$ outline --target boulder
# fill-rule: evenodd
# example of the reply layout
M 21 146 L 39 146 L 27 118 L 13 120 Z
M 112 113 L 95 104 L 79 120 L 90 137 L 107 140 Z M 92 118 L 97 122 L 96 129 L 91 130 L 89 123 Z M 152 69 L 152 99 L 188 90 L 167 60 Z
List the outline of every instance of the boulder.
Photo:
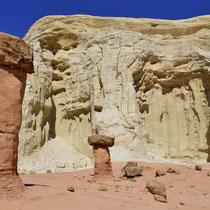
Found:
M 158 200 L 162 202 L 166 202 L 166 197 L 167 199 L 165 184 L 162 183 L 154 180 L 149 180 L 148 182 L 147 180 L 146 187 L 149 191 L 150 192 L 153 194 L 154 194 L 154 198 L 157 200 Z
M 140 167 L 127 167 L 124 169 L 125 175 L 125 176 L 129 178 L 133 178 L 137 176 L 141 176 L 143 171 L 144 170 Z

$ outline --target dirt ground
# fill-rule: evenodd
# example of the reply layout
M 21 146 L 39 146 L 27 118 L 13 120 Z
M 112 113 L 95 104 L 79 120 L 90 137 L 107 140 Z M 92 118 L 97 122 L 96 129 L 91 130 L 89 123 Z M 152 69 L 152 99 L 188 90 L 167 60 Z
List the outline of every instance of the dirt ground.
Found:
M 169 163 L 160 163 L 138 162 L 138 166 L 143 166 L 143 176 L 137 177 L 133 179 L 126 179 L 121 177 L 121 170 L 125 163 L 121 162 L 113 162 L 114 177 L 113 181 L 93 181 L 93 169 L 90 169 L 64 173 L 33 174 L 29 175 L 20 175 L 26 187 L 25 191 L 19 195 L 12 195 L 9 197 L 2 197 L 0 200 L 0 210 L 84 210 L 140 210 L 160 210 L 169 209 L 173 210 L 177 209 L 192 210 L 210 209 L 210 176 L 207 176 L 207 172 L 210 172 L 210 164 L 202 165 L 202 171 L 195 170 L 193 165 L 189 166 Z M 162 203 L 154 199 L 152 194 L 145 188 L 147 180 L 157 180 L 165 184 L 166 188 L 168 203 Z M 179 172 L 179 174 L 173 173 L 166 173 L 166 175 L 159 177 L 155 177 L 155 170 L 161 170 L 166 171 L 170 167 Z M 72 187 L 76 190 L 73 192 L 66 190 L 70 187 Z M 100 191 L 99 188 L 106 188 L 108 191 Z

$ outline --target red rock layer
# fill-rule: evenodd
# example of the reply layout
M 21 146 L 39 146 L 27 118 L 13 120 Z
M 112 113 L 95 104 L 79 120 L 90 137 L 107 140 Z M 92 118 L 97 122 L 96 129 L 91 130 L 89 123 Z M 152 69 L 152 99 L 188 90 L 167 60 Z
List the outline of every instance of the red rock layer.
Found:
M 24 188 L 24 186 L 18 175 L 17 170 L 17 161 L 18 135 L 21 124 L 22 116 L 22 104 L 26 82 L 27 72 L 32 73 L 33 71 L 31 47 L 22 40 L 16 37 L 2 33 L 0 33 L 0 195 L 20 191 Z
M 112 165 L 111 161 L 110 156 L 109 150 L 107 146 L 99 145 L 94 145 L 93 149 L 94 151 L 94 179 L 106 179 L 113 178 Z

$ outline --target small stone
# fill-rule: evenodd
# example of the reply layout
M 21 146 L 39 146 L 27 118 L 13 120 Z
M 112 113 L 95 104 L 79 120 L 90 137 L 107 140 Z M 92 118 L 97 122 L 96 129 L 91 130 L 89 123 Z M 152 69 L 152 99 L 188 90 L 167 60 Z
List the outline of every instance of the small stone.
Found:
M 166 172 L 158 170 L 156 170 L 156 175 L 154 176 L 158 177 L 163 176 L 167 173 Z
M 180 202 L 180 205 L 186 205 L 182 202 Z
M 75 192 L 75 188 L 73 187 L 69 187 L 67 190 L 71 192 Z
M 97 182 L 94 180 L 87 180 L 87 182 L 92 183 Z
M 175 173 L 177 172 L 173 169 L 171 168 L 170 168 L 168 168 L 167 173 L 172 173 L 170 174 Z
M 161 202 L 165 202 L 166 204 L 167 201 L 168 200 L 164 197 L 160 195 L 156 194 L 154 195 L 154 199 Z
M 199 165 L 195 165 L 195 170 L 197 170 L 201 171 L 202 169 L 203 168 Z
M 57 168 L 65 168 L 66 167 L 65 163 L 58 163 L 57 166 Z
M 128 161 L 125 166 L 126 167 L 137 167 L 137 162 L 133 161 Z
M 109 190 L 105 187 L 107 186 L 101 185 L 98 187 L 98 191 L 107 191 Z
M 207 172 L 207 176 L 210 176 L 210 172 Z

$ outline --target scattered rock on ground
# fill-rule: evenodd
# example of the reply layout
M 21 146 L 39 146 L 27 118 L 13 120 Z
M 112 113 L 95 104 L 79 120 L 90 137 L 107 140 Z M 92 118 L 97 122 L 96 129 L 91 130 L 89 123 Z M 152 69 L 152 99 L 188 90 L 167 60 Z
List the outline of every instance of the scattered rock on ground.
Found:
M 133 161 L 128 161 L 125 166 L 126 167 L 137 167 L 137 162 Z
M 171 168 L 170 168 L 168 168 L 167 173 L 172 173 L 170 174 L 175 173 L 177 172 L 173 169 Z
M 210 172 L 207 172 L 207 176 L 210 176 Z
M 127 177 L 128 178 L 133 178 L 137 176 L 141 176 L 143 171 L 142 167 L 138 167 L 137 164 L 137 162 L 131 161 L 127 162 L 126 164 L 121 171 L 123 176 Z
M 165 171 L 157 170 L 156 171 L 156 175 L 155 176 L 157 177 L 166 175 L 166 172 Z
M 146 187 L 149 191 L 150 192 L 155 195 L 154 198 L 159 201 L 163 202 L 167 202 L 166 198 L 167 198 L 165 186 L 165 184 L 159 182 L 154 180 L 149 180 L 148 182 L 147 180 Z
M 94 180 L 87 180 L 87 182 L 92 183 L 97 182 Z
M 160 195 L 156 194 L 154 196 L 155 201 L 156 200 L 162 202 L 167 202 L 167 199 L 164 197 Z
M 195 170 L 197 170 L 201 171 L 202 169 L 203 168 L 199 165 L 195 165 Z
M 69 187 L 67 190 L 71 192 L 75 192 L 75 188 L 73 187 Z
M 107 186 L 101 185 L 98 187 L 98 191 L 107 191 L 109 190 L 105 187 Z
M 137 176 L 141 176 L 143 171 L 141 167 L 126 167 L 125 170 L 125 176 L 129 178 L 132 178 Z

